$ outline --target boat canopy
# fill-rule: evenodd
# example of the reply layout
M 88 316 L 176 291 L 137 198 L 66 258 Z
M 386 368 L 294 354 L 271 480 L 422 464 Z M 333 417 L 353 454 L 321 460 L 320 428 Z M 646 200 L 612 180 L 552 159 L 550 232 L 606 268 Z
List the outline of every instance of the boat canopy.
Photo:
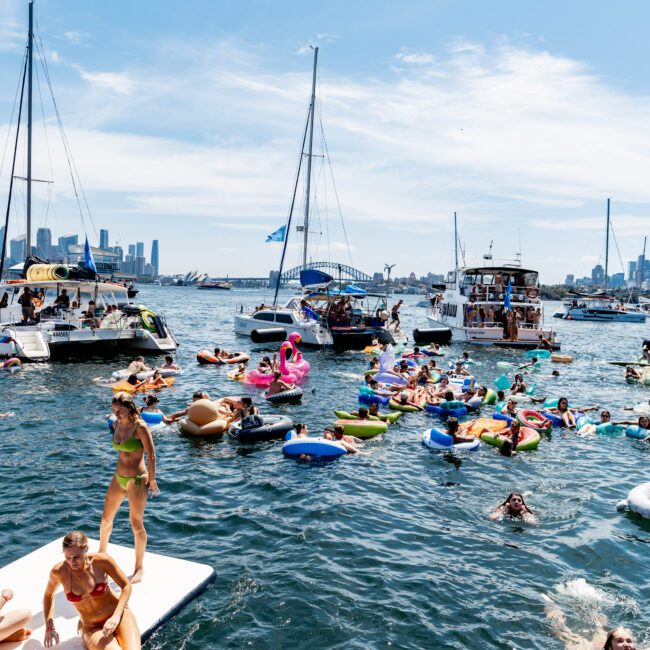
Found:
M 333 280 L 332 276 L 322 271 L 315 269 L 304 269 L 300 271 L 300 283 L 302 287 L 319 286 L 327 285 Z
M 30 282 L 26 281 L 5 281 L 0 284 L 0 290 L 5 291 L 19 290 L 25 287 L 41 289 L 44 290 L 48 288 L 66 289 L 71 290 L 92 293 L 96 291 L 101 294 L 104 293 L 127 292 L 127 288 L 121 284 L 108 282 L 81 281 L 71 280 L 61 280 L 59 281 L 34 281 Z

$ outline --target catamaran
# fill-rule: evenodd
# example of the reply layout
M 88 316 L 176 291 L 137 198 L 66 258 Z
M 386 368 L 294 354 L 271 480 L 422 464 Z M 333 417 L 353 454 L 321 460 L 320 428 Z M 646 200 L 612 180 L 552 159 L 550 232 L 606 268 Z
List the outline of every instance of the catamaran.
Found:
M 250 336 L 256 331 L 277 330 L 279 339 L 296 330 L 301 335 L 303 344 L 311 346 L 356 349 L 362 349 L 376 339 L 386 342 L 391 341 L 405 341 L 407 337 L 398 329 L 391 331 L 387 328 L 388 313 L 386 312 L 387 296 L 382 294 L 372 294 L 354 284 L 336 288 L 333 276 L 311 267 L 307 260 L 310 217 L 311 186 L 318 52 L 317 46 L 314 51 L 312 86 L 308 117 L 303 135 L 301 152 L 288 219 L 283 231 L 283 247 L 272 305 L 261 305 L 251 310 L 245 310 L 243 306 L 239 306 L 235 318 L 235 333 Z M 291 298 L 282 306 L 278 305 L 278 296 L 303 158 L 307 161 L 304 222 L 295 229 L 303 234 L 301 283 L 304 293 Z M 309 150 L 305 153 L 307 138 Z
M 60 264 L 53 264 L 32 258 L 32 87 L 34 36 L 33 27 L 33 0 L 29 4 L 29 25 L 27 46 L 22 74 L 20 99 L 3 239 L 1 244 L 0 263 L 0 279 L 3 275 L 12 197 L 24 99 L 27 105 L 27 131 L 26 210 L 25 262 L 22 279 L 0 281 L 0 355 L 14 356 L 31 362 L 70 356 L 75 348 L 79 348 L 85 353 L 103 346 L 116 350 L 135 350 L 156 353 L 167 353 L 176 350 L 178 344 L 174 335 L 162 315 L 157 315 L 142 305 L 134 307 L 129 300 L 129 288 L 122 284 L 100 281 L 94 267 L 89 246 L 87 264 L 81 268 Z M 69 168 L 76 171 L 69 158 Z M 43 56 L 42 66 L 48 66 Z M 79 179 L 73 177 L 78 187 Z
M 630 323 L 644 323 L 648 315 L 640 310 L 626 307 L 624 303 L 614 297 L 607 294 L 608 281 L 610 215 L 610 201 L 608 197 L 607 204 L 604 283 L 603 291 L 598 291 L 587 294 L 570 294 L 570 302 L 566 306 L 565 311 L 555 313 L 553 317 L 567 320 Z

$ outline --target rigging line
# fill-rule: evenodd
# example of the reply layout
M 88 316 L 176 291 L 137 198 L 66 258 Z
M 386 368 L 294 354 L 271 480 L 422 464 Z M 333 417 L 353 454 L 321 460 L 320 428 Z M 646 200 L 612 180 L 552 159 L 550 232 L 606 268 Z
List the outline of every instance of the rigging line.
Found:
M 350 262 L 350 266 L 354 266 L 351 253 L 347 232 L 343 218 L 341 206 L 333 171 L 329 151 L 325 137 L 322 121 L 320 117 L 320 110 L 319 113 L 319 123 L 324 149 L 325 155 L 332 180 L 332 183 L 337 205 L 342 228 Z
M 6 154 L 11 134 L 11 127 L 14 118 L 16 105 L 21 85 L 22 73 L 19 73 L 17 86 L 12 107 L 11 115 L 4 147 L 2 157 L 0 164 L 0 178 L 3 172 Z M 23 62 L 22 61 L 20 68 L 24 69 L 27 58 L 27 51 L 25 51 Z
M 618 244 L 614 230 L 612 221 L 610 216 L 610 228 L 617 252 L 623 273 L 625 273 L 625 268 L 619 248 Z
M 43 122 L 44 137 L 48 159 L 50 178 L 54 179 L 54 175 L 51 152 L 47 127 L 47 122 L 45 117 L 44 104 L 42 95 L 38 65 L 34 69 L 36 73 L 36 84 L 38 92 Z M 53 190 L 52 183 L 48 183 L 48 194 L 47 201 L 45 201 L 42 218 L 43 227 L 46 225 L 51 205 L 51 201 Z
M 76 164 L 72 155 L 71 149 L 63 124 L 56 100 L 54 94 L 47 61 L 44 55 L 44 48 L 40 34 L 40 30 L 36 21 L 36 31 L 38 35 L 37 47 L 40 50 L 42 65 L 52 100 L 63 143 L 75 195 L 77 199 L 81 219 L 84 232 L 87 238 L 87 231 L 81 203 L 79 199 L 79 192 L 80 190 L 88 216 L 97 240 L 98 234 L 89 206 Z M 77 181 L 75 183 L 75 174 Z M 78 183 L 79 190 L 77 188 Z
M 296 197 L 304 155 L 304 148 L 307 136 L 309 123 L 309 112 L 306 120 L 300 150 L 299 158 L 291 202 L 286 224 L 285 234 L 280 262 L 274 295 L 273 304 L 277 306 L 277 298 L 281 282 L 281 278 L 290 232 L 291 222 L 295 204 Z
M 22 113 L 23 100 L 27 68 L 27 57 L 25 57 L 23 72 L 23 77 L 21 90 L 18 116 L 17 121 L 16 134 L 10 181 L 5 222 L 5 226 L 3 235 L 2 248 L 0 256 L 0 280 L 4 270 L 4 262 L 6 254 L 6 246 L 8 231 L 8 225 L 10 212 L 16 160 L 18 148 L 18 142 L 20 130 L 20 121 Z

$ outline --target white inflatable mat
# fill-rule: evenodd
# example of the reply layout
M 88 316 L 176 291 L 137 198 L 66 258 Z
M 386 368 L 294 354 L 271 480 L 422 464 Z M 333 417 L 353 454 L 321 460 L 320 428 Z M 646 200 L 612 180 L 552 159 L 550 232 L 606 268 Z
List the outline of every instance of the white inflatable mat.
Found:
M 147 552 L 144 561 L 145 576 L 142 582 L 134 585 L 129 605 L 135 616 L 144 642 L 157 628 L 163 625 L 206 588 L 215 576 L 213 568 L 207 565 Z M 0 642 L 0 650 L 35 650 L 43 647 L 45 625 L 42 607 L 42 599 L 51 568 L 58 562 L 63 560 L 61 537 L 0 569 L 0 589 L 11 588 L 15 597 L 7 603 L 2 610 L 29 609 L 33 616 L 29 626 L 32 630 L 31 638 L 22 642 Z M 55 594 L 55 626 L 60 638 L 60 644 L 55 648 L 79 650 L 83 647 L 81 640 L 77 633 L 78 616 L 72 604 L 67 601 L 60 587 Z M 108 552 L 128 576 L 132 572 L 134 561 L 134 549 L 109 543 Z M 98 548 L 98 540 L 88 540 L 91 553 Z M 111 583 L 113 589 L 117 589 L 115 584 Z

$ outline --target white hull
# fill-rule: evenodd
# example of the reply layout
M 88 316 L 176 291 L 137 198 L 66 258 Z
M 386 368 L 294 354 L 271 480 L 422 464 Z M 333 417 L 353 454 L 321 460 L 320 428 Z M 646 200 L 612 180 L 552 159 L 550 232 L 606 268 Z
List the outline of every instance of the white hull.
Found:
M 301 344 L 317 347 L 330 346 L 334 343 L 331 334 L 321 325 L 314 321 L 301 321 L 296 318 L 294 312 L 278 310 L 279 315 L 291 317 L 292 323 L 283 323 L 275 321 L 259 320 L 250 315 L 238 314 L 235 318 L 235 333 L 241 335 L 250 337 L 253 330 L 275 329 L 277 328 L 282 329 L 288 334 L 294 332 L 298 332 L 301 337 Z
M 638 311 L 626 311 L 603 308 L 582 308 L 570 308 L 565 313 L 559 312 L 554 316 L 566 320 L 587 321 L 606 322 L 629 323 L 644 323 L 648 315 Z

